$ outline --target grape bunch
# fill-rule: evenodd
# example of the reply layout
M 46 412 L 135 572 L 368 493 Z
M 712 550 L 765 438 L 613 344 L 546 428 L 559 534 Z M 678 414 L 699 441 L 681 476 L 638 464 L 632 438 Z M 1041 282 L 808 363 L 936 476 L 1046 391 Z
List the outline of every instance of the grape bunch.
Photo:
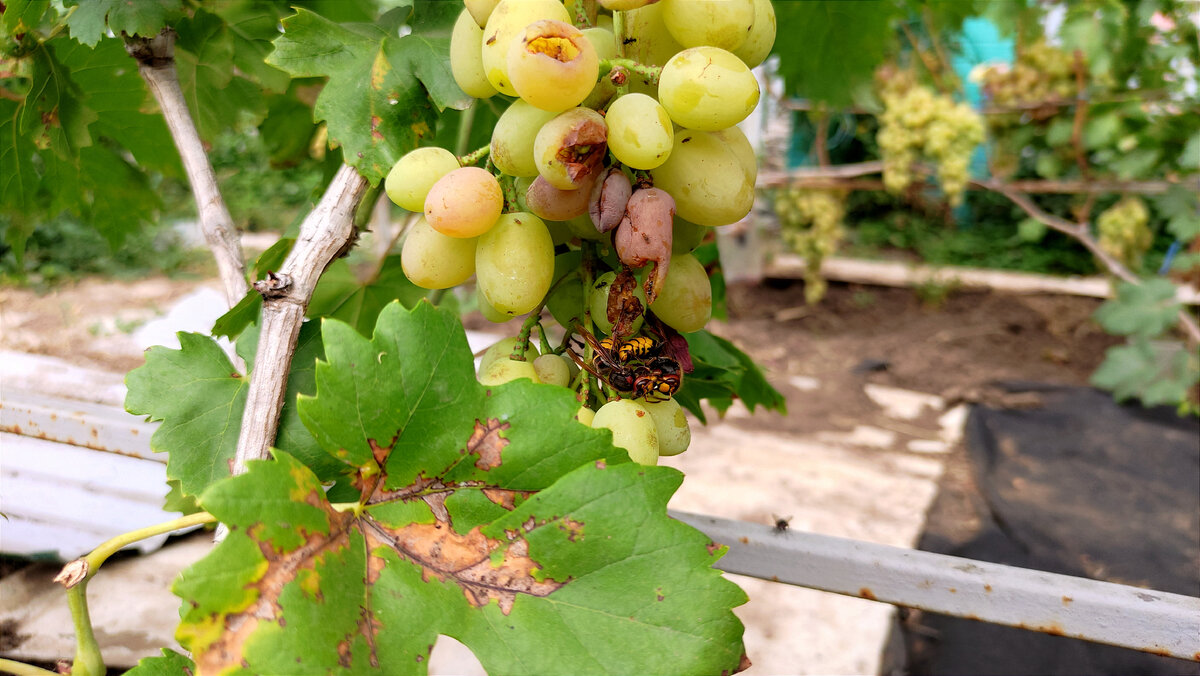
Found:
M 478 373 L 482 383 L 497 384 L 520 378 L 574 389 L 581 404 L 580 422 L 613 430 L 615 442 L 644 464 L 686 449 L 690 434 L 682 409 L 673 399 L 691 362 L 682 334 L 702 329 L 711 316 L 712 296 L 706 269 L 692 253 L 710 229 L 743 219 L 752 209 L 757 166 L 753 148 L 737 126 L 757 105 L 760 92 L 752 68 L 767 58 L 775 38 L 775 17 L 770 0 L 598 0 L 465 0 L 450 40 L 450 70 L 464 93 L 507 106 L 495 124 L 489 146 L 462 158 L 436 146 L 417 149 L 398 160 L 385 181 L 386 192 L 398 206 L 422 214 L 403 241 L 400 263 L 409 280 L 426 289 L 446 289 L 473 280 L 481 314 L 498 323 L 525 314 L 520 334 L 490 348 Z M 566 331 L 556 347 L 541 324 L 545 308 Z M 530 343 L 536 327 L 540 350 Z
M 971 76 L 978 82 L 991 103 L 998 106 L 1025 106 L 1072 99 L 1076 96 L 1076 82 L 1074 76 L 1074 58 L 1072 54 L 1047 44 L 1043 41 L 1038 41 L 1022 49 L 1014 65 L 996 64 L 983 66 Z
M 777 192 L 774 202 L 774 210 L 779 219 L 784 240 L 792 250 L 805 258 L 804 278 L 806 303 L 817 304 L 824 296 L 827 289 L 827 282 L 820 274 L 821 264 L 825 258 L 835 253 L 845 236 L 844 222 L 845 212 L 845 191 L 836 190 L 788 188 Z
M 893 74 L 881 78 L 880 97 L 885 107 L 879 118 L 880 127 L 876 137 L 884 165 L 883 178 L 886 189 L 893 193 L 902 193 L 913 181 L 913 164 L 925 158 L 937 164 L 937 177 L 943 191 L 952 205 L 960 204 L 969 178 L 970 157 L 984 137 L 983 119 L 966 103 L 956 103 L 948 96 L 938 94 L 926 87 L 916 84 L 911 78 Z
M 1143 200 L 1135 196 L 1126 196 L 1097 216 L 1097 229 L 1101 248 L 1135 270 L 1140 267 L 1142 257 L 1149 249 L 1153 240 L 1153 234 L 1149 226 L 1149 212 Z

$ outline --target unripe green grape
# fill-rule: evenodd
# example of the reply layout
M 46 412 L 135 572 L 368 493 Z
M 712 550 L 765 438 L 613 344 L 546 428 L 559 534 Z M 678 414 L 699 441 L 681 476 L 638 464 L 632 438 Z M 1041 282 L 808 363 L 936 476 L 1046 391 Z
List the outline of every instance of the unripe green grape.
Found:
M 545 19 L 571 23 L 570 14 L 560 0 L 500 0 L 488 18 L 482 41 L 482 58 L 484 71 L 490 83 L 499 91 L 510 96 L 519 96 L 509 78 L 507 70 L 507 57 L 512 42 L 520 36 L 529 24 Z
M 715 131 L 731 127 L 746 118 L 757 106 L 760 91 L 757 79 L 742 61 L 729 52 L 715 47 L 700 46 L 686 49 L 672 57 L 662 69 L 658 86 L 659 100 L 674 122 L 688 129 Z
M 613 436 L 613 445 L 625 449 L 633 461 L 645 465 L 656 465 L 659 455 L 659 443 L 657 429 L 652 417 L 645 407 L 633 400 L 621 399 L 606 403 L 596 412 L 591 425 L 593 429 L 609 429 Z
M 709 229 L 676 216 L 673 225 L 672 251 L 673 255 L 689 253 L 695 250 L 702 242 Z
M 609 239 L 608 233 L 600 233 L 596 228 L 589 214 L 587 214 L 567 220 L 564 223 L 573 236 L 586 240 L 600 241 Z
M 688 254 L 682 254 L 671 257 L 669 271 L 656 299 L 650 308 L 659 319 L 681 333 L 688 333 L 702 329 L 711 317 L 712 307 L 712 296 L 711 285 L 704 267 L 695 256 Z
M 615 36 L 611 28 L 597 27 L 584 28 L 582 32 L 584 36 L 592 45 L 596 52 L 598 58 L 602 60 L 612 59 L 617 57 L 617 49 Z
M 476 274 L 478 288 L 489 305 L 500 312 L 514 316 L 530 312 L 541 302 L 551 285 L 554 268 L 554 246 L 550 235 L 544 223 L 534 215 L 526 212 L 503 214 L 491 229 L 479 239 L 476 256 Z
M 712 134 L 726 144 L 738 160 L 745 174 L 747 182 L 754 186 L 756 181 L 758 166 L 757 157 L 753 147 L 743 131 L 735 126 L 713 132 Z
M 513 336 L 501 339 L 486 348 L 481 356 L 478 371 L 481 374 L 494 362 L 500 359 L 508 359 L 516 348 L 517 338 Z M 539 352 L 535 345 L 529 342 L 525 356 L 527 361 L 531 363 L 539 356 Z
M 501 312 L 492 307 L 481 294 L 477 285 L 475 294 L 479 312 L 489 322 L 500 324 L 505 323 L 513 319 L 513 316 Z
M 610 271 L 596 278 L 589 296 L 589 307 L 591 318 L 599 330 L 606 334 L 611 334 L 613 326 L 607 317 L 607 310 L 611 286 L 616 277 L 616 271 Z M 649 305 L 642 285 L 638 284 L 634 290 L 634 295 L 642 305 L 643 311 Z M 642 325 L 644 320 L 644 316 L 639 316 L 631 324 L 630 333 L 635 334 Z
M 539 173 L 534 159 L 534 141 L 540 129 L 548 122 L 556 117 L 557 113 L 539 109 L 522 100 L 516 100 L 501 115 L 493 129 L 490 147 L 490 157 L 497 168 L 505 174 L 517 177 L 533 177 Z
M 460 168 L 460 163 L 453 153 L 440 147 L 425 147 L 413 150 L 400 158 L 390 171 L 385 181 L 385 191 L 394 203 L 409 211 L 422 213 L 426 198 L 432 186 L 445 175 Z
M 540 356 L 533 360 L 533 365 L 539 381 L 543 383 L 566 387 L 570 384 L 570 372 L 566 358 L 555 354 L 548 354 Z
M 676 40 L 685 47 L 695 47 L 707 45 L 731 51 L 742 45 L 751 30 L 755 17 L 754 0 L 661 0 L 664 24 Z
M 665 109 L 653 98 L 644 94 L 632 93 L 619 98 L 610 105 L 605 119 L 608 126 L 608 148 L 619 161 L 635 169 L 649 170 L 661 165 L 668 157 L 672 148 L 674 135 L 672 122 Z
M 506 357 L 502 357 L 492 363 L 482 371 L 478 379 L 481 384 L 492 386 L 498 385 L 524 378 L 535 383 L 539 382 L 532 362 L 526 361 L 515 361 Z
M 507 59 L 508 76 L 512 85 L 523 100 L 540 109 L 558 112 L 572 108 L 584 101 L 595 85 L 598 77 L 598 57 L 594 47 L 581 31 L 568 23 L 544 20 L 532 23 L 512 42 Z
M 775 41 L 777 24 L 773 5 L 771 0 L 754 0 L 754 7 L 755 13 L 752 26 L 742 45 L 730 51 L 750 68 L 758 66 L 767 58 Z
M 650 402 L 643 399 L 635 400 L 649 412 L 655 423 L 659 444 L 659 456 L 675 456 L 686 450 L 690 444 L 691 436 L 689 423 L 680 404 L 671 397 L 664 401 Z
M 481 28 L 485 26 L 491 14 L 500 0 L 464 0 L 465 10 L 470 14 L 477 26 Z
M 593 176 L 597 174 L 606 154 L 607 144 L 607 126 L 602 116 L 596 111 L 585 108 L 574 108 L 558 115 L 544 125 L 538 132 L 534 140 L 534 158 L 539 174 L 552 185 L 562 190 L 574 190 L 580 188 Z
M 424 203 L 425 218 L 435 230 L 450 237 L 473 238 L 487 232 L 497 220 L 503 207 L 503 193 L 495 177 L 485 170 L 477 167 L 463 167 L 446 174 L 431 187 Z
M 465 93 L 476 98 L 484 99 L 495 95 L 497 91 L 488 80 L 483 69 L 481 48 L 483 31 L 465 8 L 458 18 L 452 31 L 450 46 L 450 65 L 452 74 L 456 82 Z
M 591 409 L 583 405 L 575 415 L 574 418 L 582 424 L 586 426 L 591 427 L 595 417 L 595 412 Z
M 624 29 L 625 35 L 624 53 L 626 57 L 643 64 L 662 67 L 673 56 L 684 49 L 671 35 L 663 22 L 662 2 L 657 2 L 625 13 Z M 628 81 L 629 91 L 657 96 L 658 87 L 644 76 L 631 72 Z
M 732 150 L 716 136 L 702 131 L 681 130 L 676 133 L 673 149 L 666 162 L 651 171 L 655 186 L 667 191 L 675 198 L 677 215 L 691 222 L 708 226 L 726 225 L 737 221 L 749 214 L 754 202 L 754 186 L 747 181 L 743 166 Z
M 410 229 L 402 246 L 401 263 L 404 273 L 413 284 L 426 289 L 446 289 L 462 283 L 474 275 L 476 238 L 469 239 L 449 237 L 433 229 L 422 216 Z

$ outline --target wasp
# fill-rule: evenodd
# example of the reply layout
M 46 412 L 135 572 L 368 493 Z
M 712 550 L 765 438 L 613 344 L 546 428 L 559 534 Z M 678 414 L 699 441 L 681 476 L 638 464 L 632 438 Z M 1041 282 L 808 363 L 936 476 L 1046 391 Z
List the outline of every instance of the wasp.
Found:
M 634 398 L 643 398 L 648 402 L 659 402 L 667 400 L 677 392 L 682 383 L 683 370 L 677 360 L 661 354 L 661 345 L 646 337 L 638 337 L 619 343 L 611 337 L 599 340 L 578 326 L 575 331 L 592 347 L 594 355 L 590 366 L 572 350 L 567 350 L 571 357 L 579 366 L 620 392 L 629 393 Z

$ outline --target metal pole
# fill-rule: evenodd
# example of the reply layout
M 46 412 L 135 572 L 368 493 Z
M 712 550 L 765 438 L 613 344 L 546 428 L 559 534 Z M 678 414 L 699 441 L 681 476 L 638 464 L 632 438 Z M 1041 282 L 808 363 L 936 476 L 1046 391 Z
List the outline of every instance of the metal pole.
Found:
M 729 552 L 717 565 L 723 571 L 976 620 L 1135 649 L 1200 662 L 1200 598 L 914 550 L 790 530 L 781 531 L 764 525 L 672 511 L 671 516 L 702 531 L 716 542 L 729 546 Z

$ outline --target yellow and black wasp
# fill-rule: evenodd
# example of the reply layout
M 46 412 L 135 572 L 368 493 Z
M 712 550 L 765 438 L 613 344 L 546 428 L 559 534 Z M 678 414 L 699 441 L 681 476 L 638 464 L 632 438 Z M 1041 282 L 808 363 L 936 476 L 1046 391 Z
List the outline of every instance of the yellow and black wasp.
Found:
M 578 365 L 619 392 L 631 394 L 633 398 L 643 398 L 649 402 L 665 401 L 673 396 L 682 384 L 683 371 L 676 359 L 662 354 L 662 345 L 647 337 L 641 336 L 619 342 L 611 337 L 599 340 L 579 326 L 575 331 L 593 348 L 593 357 L 590 365 L 572 350 L 567 350 L 571 357 Z

